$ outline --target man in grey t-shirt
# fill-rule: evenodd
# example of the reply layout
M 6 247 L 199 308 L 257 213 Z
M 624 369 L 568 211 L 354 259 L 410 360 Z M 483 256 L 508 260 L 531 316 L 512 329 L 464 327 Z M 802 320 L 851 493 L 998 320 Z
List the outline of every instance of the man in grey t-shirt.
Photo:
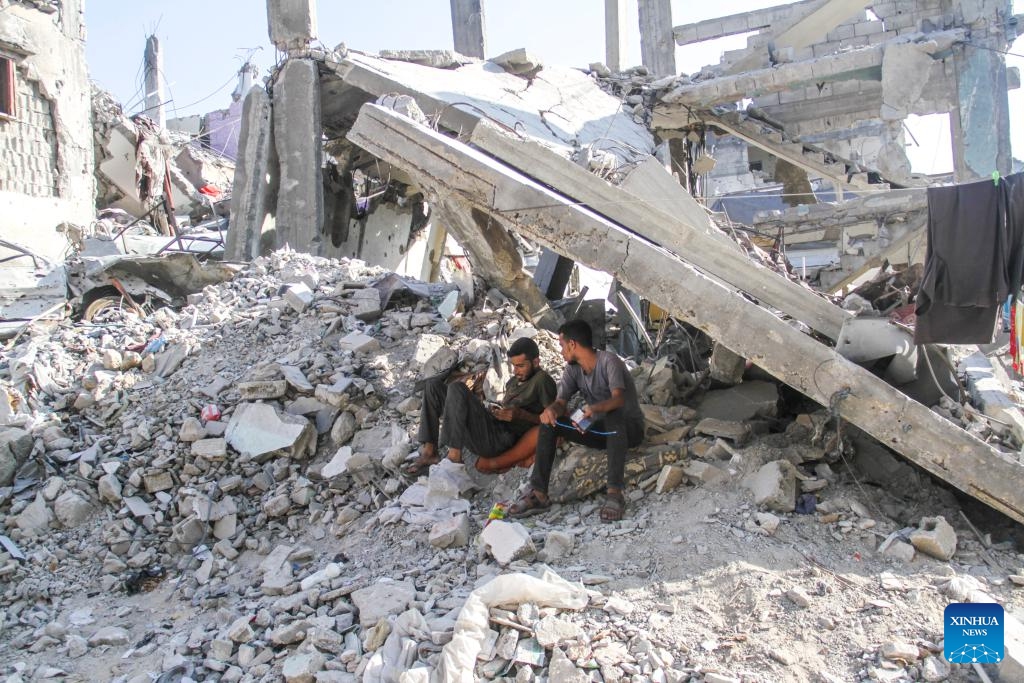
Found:
M 635 385 L 622 360 L 611 352 L 593 349 L 591 328 L 584 320 L 572 320 L 559 328 L 559 339 L 562 355 L 567 364 L 559 383 L 557 399 L 540 414 L 541 427 L 538 438 L 535 463 L 530 478 L 532 488 L 508 510 L 513 517 L 544 509 L 550 505 L 547 492 L 556 450 L 556 442 L 559 437 L 594 448 L 606 448 L 608 455 L 608 476 L 606 501 L 600 512 L 602 521 L 611 522 L 622 518 L 626 506 L 622 490 L 627 449 L 641 443 L 644 433 L 644 417 L 639 405 Z M 585 400 L 581 416 L 569 424 L 564 417 L 569 401 L 578 391 Z

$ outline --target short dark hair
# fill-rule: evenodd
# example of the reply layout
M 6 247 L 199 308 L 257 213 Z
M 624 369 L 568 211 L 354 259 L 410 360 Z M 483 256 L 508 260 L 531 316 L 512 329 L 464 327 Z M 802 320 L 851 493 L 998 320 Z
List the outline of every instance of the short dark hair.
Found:
M 507 352 L 507 357 L 510 358 L 521 355 L 525 355 L 527 359 L 531 360 L 539 358 L 539 348 L 534 340 L 526 337 L 521 337 L 513 342 Z
M 593 334 L 589 323 L 581 319 L 575 319 L 567 322 L 560 326 L 558 330 L 559 335 L 563 336 L 567 340 L 571 340 L 587 348 L 593 349 Z

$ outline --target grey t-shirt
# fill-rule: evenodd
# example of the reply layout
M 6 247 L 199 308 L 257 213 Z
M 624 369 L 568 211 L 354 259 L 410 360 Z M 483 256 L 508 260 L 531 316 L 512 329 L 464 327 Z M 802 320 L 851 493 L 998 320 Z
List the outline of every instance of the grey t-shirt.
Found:
M 625 393 L 625 403 L 622 409 L 627 420 L 643 420 L 644 416 L 639 404 L 635 384 L 623 361 L 616 354 L 603 350 L 597 350 L 596 366 L 590 375 L 584 373 L 582 367 L 576 364 L 566 365 L 558 386 L 558 398 L 567 402 L 579 390 L 587 404 L 595 404 L 611 398 L 613 389 L 622 389 Z

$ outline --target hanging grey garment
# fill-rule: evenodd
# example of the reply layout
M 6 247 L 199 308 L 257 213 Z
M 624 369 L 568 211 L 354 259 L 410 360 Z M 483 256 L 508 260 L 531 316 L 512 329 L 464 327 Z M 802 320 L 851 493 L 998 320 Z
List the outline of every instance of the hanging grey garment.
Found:
M 1010 241 L 1001 187 L 989 180 L 928 189 L 928 242 L 925 268 L 921 286 L 917 297 L 915 343 L 988 343 L 992 341 L 997 311 L 1010 292 L 1009 261 Z

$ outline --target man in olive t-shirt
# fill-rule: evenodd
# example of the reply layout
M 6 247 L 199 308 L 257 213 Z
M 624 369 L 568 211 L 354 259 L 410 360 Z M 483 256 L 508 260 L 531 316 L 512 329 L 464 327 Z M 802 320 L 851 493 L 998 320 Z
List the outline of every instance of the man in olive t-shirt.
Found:
M 512 448 L 524 434 L 539 423 L 538 415 L 556 396 L 555 382 L 540 366 L 539 349 L 533 339 L 519 338 L 506 352 L 514 374 L 506 384 L 502 405 L 488 408 L 461 382 L 446 383 L 443 377 L 429 378 L 425 384 L 418 439 L 422 445 L 418 458 L 403 468 L 406 475 L 415 476 L 424 472 L 440 459 L 437 450 L 439 445 L 448 447 L 448 459 L 461 463 L 461 451 L 466 448 L 482 458 L 493 458 Z

